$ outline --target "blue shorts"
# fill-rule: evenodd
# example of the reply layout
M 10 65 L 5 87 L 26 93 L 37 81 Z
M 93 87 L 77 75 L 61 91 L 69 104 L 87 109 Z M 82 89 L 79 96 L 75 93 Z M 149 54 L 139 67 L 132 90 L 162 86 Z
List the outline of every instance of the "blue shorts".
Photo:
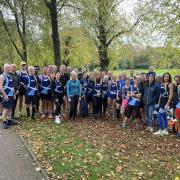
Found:
M 6 102 L 3 97 L 2 101 L 2 107 L 5 109 L 12 109 L 14 106 L 14 96 L 9 96 L 9 100 L 7 101 Z
M 108 96 L 110 99 L 115 100 L 116 98 L 116 94 L 109 94 L 109 96 Z
M 51 93 L 47 94 L 42 94 L 41 92 L 40 96 L 42 100 L 47 100 L 49 101 L 53 100 L 52 94 Z

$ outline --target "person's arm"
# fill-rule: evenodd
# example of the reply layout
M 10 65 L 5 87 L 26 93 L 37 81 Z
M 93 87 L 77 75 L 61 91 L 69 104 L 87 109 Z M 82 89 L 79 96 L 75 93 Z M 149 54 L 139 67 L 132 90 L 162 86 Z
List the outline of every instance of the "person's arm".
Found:
M 173 83 L 170 83 L 169 86 L 169 96 L 167 104 L 166 103 L 165 108 L 166 110 L 169 106 L 172 100 L 173 96 Z
M 66 85 L 67 91 L 67 95 L 69 99 L 70 97 L 70 81 L 68 81 Z
M 4 78 L 3 76 L 0 76 L 0 91 L 2 94 L 5 100 L 8 100 L 9 99 L 7 95 L 4 90 L 3 86 Z

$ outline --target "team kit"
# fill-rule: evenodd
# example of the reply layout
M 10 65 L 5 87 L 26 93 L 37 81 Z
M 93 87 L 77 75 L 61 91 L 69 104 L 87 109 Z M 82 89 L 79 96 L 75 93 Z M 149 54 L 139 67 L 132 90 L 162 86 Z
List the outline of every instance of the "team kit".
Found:
M 54 65 L 45 66 L 41 69 L 37 66 L 27 66 L 26 62 L 21 62 L 19 71 L 18 72 L 16 64 L 4 64 L 2 73 L 0 76 L 0 91 L 1 95 L 0 102 L 0 114 L 3 121 L 3 128 L 6 129 L 13 125 L 17 125 L 18 123 L 15 117 L 15 112 L 17 108 L 20 113 L 23 111 L 23 106 L 25 102 L 27 116 L 33 120 L 40 114 L 40 119 L 43 120 L 50 119 L 54 120 L 56 124 L 60 124 L 62 120 L 62 113 L 66 114 L 64 118 L 74 121 L 79 117 L 96 120 L 103 119 L 111 117 L 112 120 L 118 120 L 120 128 L 124 129 L 133 124 L 135 128 L 139 129 L 146 128 L 145 130 L 157 135 L 163 136 L 168 135 L 170 130 L 175 132 L 178 139 L 180 136 L 180 75 L 170 76 L 172 75 L 168 72 L 158 76 L 154 71 L 154 67 L 150 66 L 147 72 L 136 72 L 130 69 L 129 73 L 119 72 L 119 75 L 115 75 L 110 71 L 101 71 L 95 70 L 92 72 L 87 72 L 86 68 L 79 69 L 64 65 L 61 65 L 59 69 Z

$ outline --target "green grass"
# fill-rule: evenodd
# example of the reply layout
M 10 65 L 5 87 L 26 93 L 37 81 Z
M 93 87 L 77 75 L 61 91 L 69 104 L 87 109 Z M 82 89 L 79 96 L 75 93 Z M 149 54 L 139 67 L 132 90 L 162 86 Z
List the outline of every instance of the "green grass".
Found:
M 168 159 L 168 165 L 162 165 L 164 162 L 163 158 L 156 154 L 153 158 L 150 154 L 145 160 L 139 156 L 137 157 L 132 154 L 143 153 L 145 152 L 138 152 L 138 147 L 128 148 L 129 154 L 120 151 L 114 147 L 107 144 L 100 140 L 98 145 L 93 143 L 92 139 L 87 140 L 78 134 L 80 130 L 76 130 L 76 123 L 63 123 L 59 126 L 55 125 L 54 122 L 31 121 L 26 119 L 20 121 L 20 125 L 18 129 L 20 134 L 25 137 L 40 161 L 52 180 L 64 178 L 65 179 L 87 179 L 91 180 L 102 179 L 167 179 L 173 179 L 178 176 L 180 171 L 176 168 L 178 163 L 178 162 L 175 156 Z M 82 132 L 87 132 L 86 137 L 89 133 L 93 134 L 89 128 L 89 132 L 85 130 Z M 166 170 L 169 168 L 169 171 Z
M 180 69 L 170 69 L 169 72 L 170 72 L 172 76 L 179 75 L 180 73 Z M 166 69 L 156 69 L 155 71 L 157 75 L 162 75 L 167 72 L 169 71 Z M 129 70 L 115 70 L 117 71 L 113 71 L 117 76 L 120 72 L 124 72 L 129 73 Z M 135 69 L 135 72 L 145 72 L 145 73 L 149 71 L 146 69 Z

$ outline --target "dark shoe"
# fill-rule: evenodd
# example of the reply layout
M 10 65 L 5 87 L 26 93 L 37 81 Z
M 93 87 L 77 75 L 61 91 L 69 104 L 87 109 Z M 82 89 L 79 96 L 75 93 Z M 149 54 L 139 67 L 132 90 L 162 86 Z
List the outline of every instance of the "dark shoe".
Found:
M 3 127 L 4 129 L 8 129 L 9 128 L 8 123 L 9 122 L 5 121 L 3 123 Z
M 12 120 L 8 120 L 8 126 L 14 125 L 18 125 L 18 122 L 14 120 L 10 119 Z
M 179 131 L 176 135 L 177 138 L 180 138 L 180 133 Z

